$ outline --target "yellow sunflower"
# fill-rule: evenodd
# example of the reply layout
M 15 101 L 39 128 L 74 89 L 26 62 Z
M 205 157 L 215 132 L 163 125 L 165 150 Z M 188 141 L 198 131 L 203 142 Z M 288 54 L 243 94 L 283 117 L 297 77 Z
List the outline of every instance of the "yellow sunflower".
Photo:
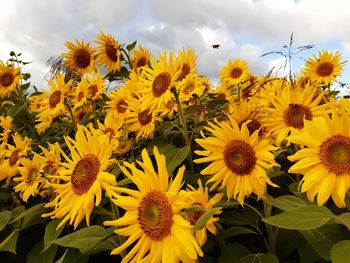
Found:
M 117 90 L 112 91 L 109 95 L 108 93 L 108 98 L 111 100 L 107 102 L 107 113 L 110 113 L 115 115 L 115 117 L 120 118 L 124 118 L 129 115 L 130 110 L 128 108 L 129 103 L 128 101 L 132 98 L 131 96 L 132 92 L 131 91 L 127 86 L 123 85 Z
M 289 172 L 304 175 L 299 186 L 302 192 L 307 192 L 308 199 L 313 202 L 317 194 L 317 205 L 323 205 L 331 196 L 337 207 L 346 207 L 344 199 L 347 192 L 350 188 L 350 128 L 349 130 L 350 117 L 346 114 L 341 115 L 333 113 L 331 118 L 327 113 L 320 117 L 313 118 L 311 121 L 305 120 L 305 126 L 303 131 L 293 129 L 289 140 L 293 143 L 305 146 L 293 155 L 289 156 L 289 160 L 296 162 L 289 170 Z
M 45 148 L 40 145 L 39 146 L 43 154 L 43 156 L 35 153 L 35 154 L 40 161 L 42 165 L 42 170 L 45 176 L 56 175 L 58 175 L 59 167 L 60 167 L 61 155 L 61 149 L 58 143 L 57 142 L 54 144 L 48 143 L 47 147 Z
M 314 54 L 313 58 L 309 58 L 304 67 L 303 72 L 305 76 L 309 77 L 312 82 L 314 81 L 321 84 L 330 84 L 336 77 L 341 76 L 341 72 L 346 61 L 341 61 L 341 55 L 338 51 L 334 53 L 325 51 L 318 52 L 317 58 Z
M 20 196 L 24 202 L 27 202 L 29 197 L 38 195 L 40 191 L 46 184 L 46 179 L 42 176 L 41 171 L 43 165 L 40 161 L 40 158 L 35 154 L 32 160 L 26 159 L 22 159 L 21 162 L 22 166 L 18 168 L 21 175 L 20 177 L 15 177 L 13 180 L 18 183 L 14 188 L 15 192 L 20 192 Z
M 145 105 L 149 105 L 151 109 L 163 110 L 165 104 L 172 100 L 173 96 L 171 89 L 175 84 L 174 82 L 178 77 L 180 73 L 180 69 L 176 65 L 173 53 L 170 52 L 168 57 L 165 50 L 164 53 L 159 55 L 159 62 L 154 58 L 151 59 L 151 67 L 144 68 L 144 73 L 141 77 L 141 85 L 144 87 L 137 91 L 141 96 L 140 101 Z
M 107 172 L 108 167 L 115 161 L 111 159 L 112 151 L 112 145 L 109 144 L 108 135 L 102 136 L 92 129 L 79 125 L 78 130 L 75 136 L 75 140 L 69 137 L 64 138 L 70 152 L 69 158 L 62 150 L 62 155 L 67 162 L 61 164 L 61 168 L 59 171 L 59 176 L 52 176 L 52 178 L 61 180 L 56 184 L 52 183 L 51 185 L 55 190 L 56 196 L 54 200 L 44 206 L 55 208 L 52 212 L 42 215 L 45 217 L 49 216 L 53 219 L 56 218 L 63 218 L 57 229 L 69 221 L 69 224 L 74 224 L 75 229 L 83 219 L 85 217 L 88 226 L 90 223 L 90 216 L 94 206 L 98 206 L 102 198 L 102 190 L 110 191 L 110 187 L 116 185 L 116 180 L 114 175 Z
M 77 72 L 81 75 L 94 71 L 95 67 L 94 56 L 94 50 L 91 46 L 90 48 L 90 43 L 84 43 L 84 39 L 80 42 L 76 39 L 75 38 L 76 45 L 69 41 L 65 42 L 66 47 L 70 50 L 66 53 L 63 53 L 62 56 L 64 57 L 64 61 L 67 66 L 71 68 Z
M 169 177 L 166 166 L 166 160 L 164 155 L 160 155 L 156 147 L 153 151 L 157 165 L 157 171 L 156 171 L 146 150 L 142 151 L 142 161 L 137 162 L 142 169 L 136 168 L 135 164 L 124 162 L 121 168 L 123 173 L 137 186 L 138 190 L 134 190 L 122 187 L 115 189 L 121 194 L 114 194 L 113 202 L 118 206 L 126 210 L 124 216 L 116 220 L 104 222 L 106 226 L 123 227 L 115 230 L 115 233 L 125 236 L 129 236 L 125 242 L 113 250 L 111 254 L 119 254 L 134 243 L 133 247 L 123 259 L 122 262 L 178 262 L 181 260 L 184 262 L 194 262 L 198 257 L 203 255 L 199 246 L 192 233 L 192 225 L 181 216 L 180 211 L 187 206 L 183 197 L 179 192 L 181 187 L 185 166 L 179 168 L 178 172 L 173 181 L 169 184 Z
M 176 60 L 179 65 L 181 69 L 181 72 L 177 79 L 177 81 L 181 81 L 189 74 L 193 74 L 196 72 L 195 68 L 196 64 L 196 60 L 197 56 L 195 55 L 194 50 L 190 48 L 186 50 L 185 48 L 182 48 L 178 53 L 177 59 Z
M 129 99 L 129 107 L 130 111 L 127 118 L 125 120 L 125 127 L 127 131 L 136 133 L 136 141 L 142 138 L 145 139 L 149 138 L 153 138 L 154 134 L 155 127 L 155 123 L 161 119 L 158 116 L 158 112 L 146 106 L 144 106 L 136 99 Z
M 50 127 L 54 118 L 62 114 L 67 114 L 66 106 L 64 104 L 65 99 L 67 94 L 70 90 L 72 80 L 69 80 L 66 84 L 65 82 L 63 74 L 58 74 L 53 81 L 49 81 L 50 91 L 43 90 L 45 97 L 42 102 L 40 113 L 36 116 L 38 124 L 36 126 L 37 131 L 40 133 L 44 132 L 48 128 Z
M 42 109 L 42 106 L 44 106 L 46 100 L 46 94 L 42 93 L 44 94 L 30 96 L 28 100 L 29 100 L 29 111 L 32 113 L 40 113 Z
M 142 67 L 147 65 L 150 59 L 150 50 L 142 47 L 143 46 L 139 45 L 139 48 L 131 51 L 131 58 L 133 69 L 136 70 L 139 68 L 143 68 Z
M 114 114 L 110 113 L 108 115 L 108 112 L 105 118 L 104 123 L 103 125 L 99 121 L 98 124 L 99 131 L 103 134 L 108 134 L 109 136 L 109 141 L 112 146 L 113 144 L 113 152 L 114 152 L 118 149 L 119 145 L 119 138 L 123 136 L 126 132 L 122 130 L 122 127 L 124 123 L 124 119 L 120 118 L 117 118 Z
M 8 116 L 2 116 L 4 115 L 0 116 L 0 127 L 2 130 L 2 132 L 0 134 L 0 141 L 3 142 L 7 143 L 8 139 L 12 129 L 13 121 L 12 117 Z
M 2 161 L 0 164 L 0 181 L 7 179 L 5 183 L 9 183 L 12 177 L 18 173 L 18 168 L 20 164 L 22 158 L 26 157 L 28 152 L 30 149 L 31 140 L 26 137 L 22 138 L 17 132 L 12 136 L 14 144 L 15 145 L 7 144 L 7 149 L 1 153 Z
M 313 86 L 307 86 L 303 89 L 298 88 L 294 88 L 290 85 L 282 90 L 280 96 L 275 96 L 270 99 L 270 104 L 264 109 L 265 111 L 263 118 L 264 123 L 269 133 L 276 141 L 276 145 L 280 146 L 290 133 L 292 128 L 298 129 L 300 130 L 304 128 L 304 119 L 309 120 L 321 114 L 322 110 L 326 109 L 330 105 L 322 103 L 322 99 L 325 93 L 319 93 Z
M 195 74 L 188 74 L 182 81 L 178 82 L 177 86 L 176 87 L 178 91 L 179 89 L 179 98 L 181 102 L 186 102 L 190 101 L 193 97 L 193 96 L 197 96 L 200 97 L 204 92 L 206 87 L 201 83 L 199 77 L 194 75 Z
M 121 66 L 121 47 L 120 45 L 114 38 L 111 34 L 105 34 L 101 31 L 97 38 L 94 42 L 99 46 L 96 48 L 97 60 L 98 62 L 106 67 L 109 72 L 118 71 L 120 70 Z
M 222 193 L 218 193 L 210 199 L 207 186 L 204 188 L 201 181 L 198 179 L 198 189 L 196 189 L 192 186 L 188 184 L 188 189 L 185 194 L 187 203 L 191 206 L 202 206 L 204 210 L 196 210 L 187 212 L 187 218 L 193 226 L 201 216 L 205 213 L 212 209 L 214 205 L 218 203 L 222 199 L 223 195 Z M 216 235 L 217 231 L 216 227 L 214 223 L 218 221 L 220 218 L 211 217 L 207 222 L 205 226 L 201 229 L 196 231 L 195 234 L 196 239 L 201 247 L 205 244 L 207 240 L 207 230 L 211 232 L 212 234 Z M 217 214 L 221 213 L 221 211 L 218 211 Z
M 214 136 L 201 139 L 196 139 L 196 142 L 206 150 L 200 151 L 195 151 L 198 155 L 205 156 L 193 161 L 197 163 L 201 163 L 212 162 L 209 166 L 202 170 L 200 174 L 207 175 L 213 175 L 206 183 L 214 183 L 211 190 L 216 188 L 220 183 L 222 188 L 226 187 L 227 196 L 238 200 L 241 205 L 243 205 L 245 196 L 249 196 L 251 193 L 255 193 L 258 199 L 263 198 L 266 190 L 266 184 L 277 186 L 270 181 L 266 173 L 265 169 L 269 169 L 275 165 L 274 157 L 271 151 L 277 149 L 267 140 L 259 138 L 257 129 L 251 136 L 245 123 L 243 123 L 240 129 L 234 118 L 229 118 L 229 122 L 223 122 L 215 124 L 209 122 L 209 127 L 205 128 Z
M 0 98 L 3 98 L 8 96 L 15 90 L 17 85 L 18 85 L 19 81 L 22 77 L 20 73 L 20 68 L 16 68 L 13 64 L 9 64 L 5 65 L 1 60 L 0 62 Z
M 228 62 L 223 68 L 220 73 L 220 80 L 228 86 L 235 86 L 244 82 L 250 78 L 250 74 L 249 72 L 247 63 L 237 58 L 233 62 L 232 60 L 228 60 Z

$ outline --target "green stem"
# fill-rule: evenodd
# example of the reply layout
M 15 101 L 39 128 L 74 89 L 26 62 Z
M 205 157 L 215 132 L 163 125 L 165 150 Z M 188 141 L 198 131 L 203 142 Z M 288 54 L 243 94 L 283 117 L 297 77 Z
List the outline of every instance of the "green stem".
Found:
M 178 92 L 177 94 L 176 88 L 173 87 L 171 90 L 173 93 L 174 94 L 179 111 L 180 121 L 183 131 L 184 138 L 186 146 L 188 146 L 190 150 L 189 151 L 188 157 L 191 171 L 194 175 L 193 157 L 192 156 L 191 143 L 188 133 L 186 121 L 182 110 L 181 103 L 179 99 Z
M 120 218 L 120 213 L 118 208 L 111 200 L 110 203 L 112 210 L 113 216 L 113 220 L 116 220 Z M 124 237 L 118 234 L 117 234 L 119 246 L 123 244 L 126 240 Z M 126 255 L 126 252 L 123 250 L 120 254 L 122 257 L 123 259 Z
M 275 254 L 276 244 L 275 235 L 275 231 L 273 226 L 267 223 L 265 223 L 265 225 L 267 233 L 267 237 L 269 245 L 269 252 L 273 254 Z M 263 200 L 264 207 L 264 211 L 265 217 L 267 217 L 271 216 L 272 208 L 272 206 L 266 202 L 264 201 Z
M 121 51 L 126 55 L 128 62 L 128 63 L 130 67 L 131 70 L 133 68 L 132 63 L 130 59 L 130 55 L 122 48 Z
M 73 113 L 72 108 L 70 104 L 71 103 L 65 103 L 66 107 L 67 108 L 73 123 L 73 128 L 76 133 L 77 131 L 77 125 L 76 120 Z

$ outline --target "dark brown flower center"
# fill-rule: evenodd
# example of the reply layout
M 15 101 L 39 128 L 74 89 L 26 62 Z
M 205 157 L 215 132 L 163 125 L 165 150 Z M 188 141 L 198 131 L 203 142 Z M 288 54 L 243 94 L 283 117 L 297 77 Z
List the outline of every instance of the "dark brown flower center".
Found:
M 350 174 L 350 139 L 348 136 L 340 135 L 333 135 L 321 144 L 319 152 L 319 155 L 322 162 L 327 168 L 331 172 L 335 173 L 337 175 L 345 174 Z
M 92 85 L 87 88 L 89 95 L 89 97 L 90 99 L 95 96 L 98 91 L 98 86 L 96 85 Z
M 230 72 L 230 77 L 234 79 L 236 79 L 240 78 L 243 72 L 244 71 L 240 68 L 233 68 Z
M 191 69 L 188 63 L 183 63 L 182 65 L 182 69 L 180 74 L 177 80 L 180 81 L 184 79 L 190 72 Z
M 99 172 L 100 164 L 100 162 L 98 158 L 93 154 L 88 154 L 78 161 L 74 168 L 73 172 L 71 176 L 71 181 L 73 192 L 78 195 L 81 195 L 85 193 L 89 190 L 96 179 Z
M 127 109 L 128 103 L 124 100 L 123 99 L 119 100 L 116 104 L 116 108 L 119 113 L 125 113 Z
M 137 69 L 139 67 L 142 67 L 146 65 L 147 64 L 147 60 L 146 57 L 142 57 L 138 59 L 136 65 Z
M 89 51 L 84 48 L 80 48 L 82 49 L 77 49 L 74 53 L 73 57 L 74 65 L 79 68 L 87 68 L 90 64 L 91 60 L 91 56 Z
M 115 46 L 111 44 L 106 44 L 105 49 L 106 54 L 109 59 L 114 62 L 117 62 L 118 60 L 117 52 L 118 52 L 117 48 L 115 48 Z
M 77 99 L 79 102 L 83 99 L 84 95 L 84 93 L 80 91 L 78 94 Z
M 19 154 L 19 150 L 17 149 L 13 151 L 10 156 L 9 160 L 9 164 L 11 167 L 15 165 L 20 158 Z
M 49 104 L 51 108 L 55 108 L 57 104 L 61 101 L 61 97 L 62 93 L 60 90 L 57 90 L 53 92 L 52 93 L 50 96 L 49 100 Z
M 6 87 L 10 86 L 13 82 L 14 81 L 14 77 L 12 73 L 10 72 L 6 72 L 0 75 L 0 82 L 1 86 Z
M 312 117 L 312 113 L 309 108 L 309 107 L 299 104 L 289 104 L 289 107 L 285 110 L 284 115 L 284 120 L 286 125 L 290 127 L 293 127 L 298 129 L 302 129 L 304 126 L 304 118 L 307 120 L 311 120 L 313 116 Z
M 205 210 L 193 210 L 195 211 L 191 211 L 187 212 L 187 216 L 189 221 L 191 225 L 194 225 L 198 220 L 205 212 Z M 192 204 L 192 206 L 199 205 L 199 206 L 203 206 L 203 204 L 199 202 L 196 202 Z
M 242 126 L 241 125 L 249 120 L 250 120 L 248 124 L 247 122 L 246 125 L 248 129 L 250 134 L 252 134 L 261 127 L 261 123 L 258 120 L 254 119 L 248 119 L 248 118 L 244 120 L 240 123 L 241 124 L 238 126 Z
M 171 205 L 168 200 L 166 196 L 163 192 L 157 191 L 153 191 L 146 194 L 142 199 L 139 205 L 138 210 L 138 222 L 141 228 L 148 237 L 154 240 L 161 240 L 168 236 L 171 232 L 171 228 L 173 224 L 173 214 Z
M 159 97 L 166 92 L 170 85 L 171 81 L 171 77 L 169 73 L 167 72 L 162 72 L 164 73 L 160 73 L 154 80 L 152 86 L 152 90 L 154 97 Z
M 165 105 L 165 108 L 169 110 L 171 110 L 175 107 L 176 103 L 174 100 L 172 100 L 168 101 Z
M 37 175 L 37 171 L 38 172 L 36 168 L 32 168 L 29 172 L 25 180 L 27 182 L 25 183 L 30 183 L 34 181 Z
M 251 173 L 255 166 L 256 162 L 256 158 L 254 149 L 247 143 L 243 141 L 239 140 L 233 140 L 227 144 L 224 149 L 223 155 L 225 164 L 232 172 L 238 175 L 246 175 Z
M 193 82 L 189 82 L 183 89 L 182 91 L 185 95 L 189 95 L 194 89 L 194 87 L 195 87 Z
M 48 175 L 53 175 L 57 172 L 57 168 L 56 167 L 52 161 L 48 161 L 46 165 L 43 168 L 44 173 Z
M 325 77 L 329 76 L 333 73 L 334 67 L 334 65 L 332 63 L 328 62 L 321 62 L 317 67 L 316 71 L 317 75 L 322 76 L 320 77 Z
M 147 110 L 142 111 L 139 113 L 138 114 L 138 119 L 141 125 L 145 126 L 145 125 L 149 124 L 152 120 L 152 114 L 149 109 L 145 109 Z
M 114 129 L 110 128 L 106 128 L 104 131 L 104 134 L 109 134 L 109 136 L 110 142 L 112 140 L 115 135 Z

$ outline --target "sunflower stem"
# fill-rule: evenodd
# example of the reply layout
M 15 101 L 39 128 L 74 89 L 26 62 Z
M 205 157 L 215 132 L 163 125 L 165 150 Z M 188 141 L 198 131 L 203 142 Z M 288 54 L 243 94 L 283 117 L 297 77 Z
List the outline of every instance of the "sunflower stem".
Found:
M 132 63 L 130 59 L 130 54 L 129 56 L 128 52 L 125 51 L 123 47 L 121 50 L 125 55 L 126 55 L 128 63 L 130 67 L 131 70 L 133 68 Z
M 189 153 L 187 157 L 188 157 L 190 168 L 193 175 L 194 173 L 193 158 L 192 156 L 191 143 L 188 133 L 186 122 L 182 109 L 181 104 L 177 91 L 175 87 L 174 86 L 171 90 L 175 97 L 176 101 L 179 111 L 180 121 L 182 128 L 183 133 L 186 146 L 190 147 L 189 148 Z
M 113 216 L 113 220 L 116 220 L 120 218 L 120 213 L 118 207 L 112 202 L 114 201 L 110 201 L 110 203 L 112 210 Z M 124 243 L 126 239 L 122 236 L 118 234 L 117 234 L 119 245 L 119 246 L 123 244 Z M 120 254 L 123 259 L 126 255 L 126 252 L 123 250 Z
M 74 131 L 77 132 L 77 123 L 73 113 L 72 108 L 70 104 L 71 103 L 65 103 L 66 107 L 67 108 L 69 113 L 72 120 L 73 126 Z
M 267 233 L 267 238 L 269 246 L 269 253 L 275 254 L 276 242 L 275 237 L 276 239 L 276 232 L 273 226 L 267 223 L 265 223 L 265 225 Z M 271 216 L 272 208 L 272 206 L 265 201 L 263 201 L 264 207 L 264 211 L 265 217 L 267 217 Z

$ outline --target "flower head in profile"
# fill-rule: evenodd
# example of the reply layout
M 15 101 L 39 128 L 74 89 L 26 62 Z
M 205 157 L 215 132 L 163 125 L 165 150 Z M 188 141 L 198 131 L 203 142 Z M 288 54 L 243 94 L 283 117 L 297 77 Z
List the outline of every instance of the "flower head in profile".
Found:
M 103 65 L 107 67 L 108 72 L 119 71 L 121 67 L 121 47 L 120 45 L 114 38 L 111 34 L 105 34 L 101 31 L 97 38 L 95 42 L 98 46 L 96 49 L 97 59 L 98 63 Z
M 111 254 L 119 254 L 125 249 L 133 244 L 133 247 L 123 259 L 122 262 L 137 262 L 141 261 L 150 262 L 177 262 L 181 260 L 184 262 L 192 262 L 202 255 L 202 251 L 192 233 L 192 225 L 180 215 L 180 211 L 187 205 L 183 197 L 179 192 L 181 187 L 185 168 L 181 167 L 171 183 L 168 175 L 165 156 L 160 154 L 155 147 L 153 151 L 158 169 L 156 170 L 146 150 L 142 150 L 142 161 L 138 161 L 139 168 L 133 163 L 124 162 L 121 168 L 126 177 L 136 185 L 137 189 L 133 190 L 128 188 L 117 187 L 118 194 L 114 194 L 113 202 L 118 206 L 126 210 L 124 216 L 114 221 L 108 221 L 103 224 L 110 226 L 119 227 L 115 231 L 118 235 L 128 236 L 128 239 L 118 247 L 113 250 Z
M 0 98 L 3 98 L 9 96 L 16 88 L 19 82 L 19 80 L 23 78 L 21 74 L 20 73 L 20 68 L 16 68 L 14 64 L 4 64 L 1 60 L 0 63 Z

